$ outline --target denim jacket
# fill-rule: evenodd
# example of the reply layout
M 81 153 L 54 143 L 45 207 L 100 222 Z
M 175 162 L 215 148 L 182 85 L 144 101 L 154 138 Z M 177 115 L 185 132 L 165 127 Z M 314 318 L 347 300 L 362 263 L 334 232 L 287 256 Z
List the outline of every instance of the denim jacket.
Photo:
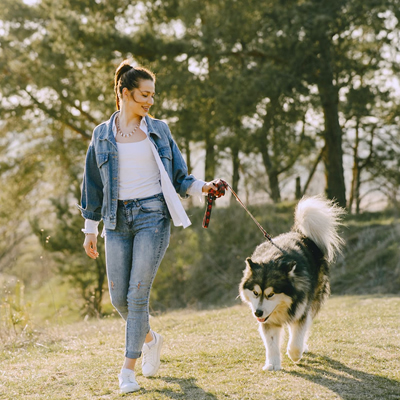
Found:
M 117 110 L 108 121 L 104 122 L 95 128 L 92 137 L 87 153 L 82 187 L 81 204 L 79 208 L 84 218 L 99 221 L 103 218 L 104 228 L 114 230 L 116 226 L 116 219 L 118 200 L 118 171 L 119 167 L 117 146 L 112 129 Z M 186 198 L 188 189 L 196 179 L 192 175 L 188 175 L 187 167 L 181 153 L 172 136 L 167 124 L 162 121 L 145 116 L 149 138 L 156 148 L 168 175 L 176 191 L 182 198 Z

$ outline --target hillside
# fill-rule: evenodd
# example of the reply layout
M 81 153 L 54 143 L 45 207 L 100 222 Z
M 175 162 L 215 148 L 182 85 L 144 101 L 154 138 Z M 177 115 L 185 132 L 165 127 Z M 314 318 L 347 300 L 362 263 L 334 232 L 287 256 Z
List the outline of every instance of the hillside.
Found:
M 152 307 L 164 310 L 176 307 L 185 307 L 189 304 L 202 308 L 211 305 L 228 305 L 233 304 L 238 292 L 238 284 L 242 276 L 245 258 L 251 255 L 255 247 L 265 239 L 252 220 L 237 203 L 227 208 L 216 208 L 213 213 L 209 228 L 203 230 L 201 223 L 204 210 L 195 208 L 189 211 L 193 225 L 187 229 L 174 228 L 172 232 L 171 243 L 157 276 L 152 294 Z M 400 294 L 400 220 L 396 212 L 388 210 L 380 213 L 367 213 L 357 216 L 346 216 L 341 232 L 347 243 L 342 254 L 331 268 L 332 294 Z M 264 228 L 273 236 L 288 231 L 293 224 L 294 203 L 283 203 L 278 205 L 269 204 L 250 207 L 251 211 Z
M 396 211 L 389 211 L 374 213 L 365 213 L 359 216 L 350 216 L 346 218 L 343 234 L 346 240 L 346 246 L 343 254 L 332 268 L 332 292 L 336 294 L 373 294 L 400 293 L 400 221 Z

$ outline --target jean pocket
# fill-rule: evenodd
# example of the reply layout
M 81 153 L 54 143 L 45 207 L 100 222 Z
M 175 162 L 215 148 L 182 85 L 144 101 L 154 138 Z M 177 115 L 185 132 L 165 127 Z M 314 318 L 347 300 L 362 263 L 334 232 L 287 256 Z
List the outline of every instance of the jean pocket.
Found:
M 165 214 L 165 203 L 159 199 L 153 199 L 155 200 L 148 201 L 140 205 L 140 210 L 146 213 L 161 213 Z

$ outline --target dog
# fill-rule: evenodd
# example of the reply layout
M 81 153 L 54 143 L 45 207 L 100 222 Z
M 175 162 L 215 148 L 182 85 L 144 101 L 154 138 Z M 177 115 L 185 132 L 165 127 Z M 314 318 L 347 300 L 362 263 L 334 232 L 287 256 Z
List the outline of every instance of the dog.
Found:
M 344 210 L 322 196 L 315 196 L 301 199 L 295 210 L 295 223 L 290 232 L 279 235 L 271 241 L 267 241 L 257 246 L 251 257 L 246 259 L 246 266 L 239 287 L 239 293 L 243 302 L 248 304 L 259 324 L 259 331 L 266 349 L 266 362 L 262 370 L 281 370 L 280 341 L 283 326 L 288 325 L 289 335 L 287 354 L 294 363 L 299 362 L 304 352 L 308 351 L 307 344 L 308 332 L 313 319 L 330 294 L 329 275 L 329 266 L 341 250 L 344 243 L 338 232 L 344 214 Z

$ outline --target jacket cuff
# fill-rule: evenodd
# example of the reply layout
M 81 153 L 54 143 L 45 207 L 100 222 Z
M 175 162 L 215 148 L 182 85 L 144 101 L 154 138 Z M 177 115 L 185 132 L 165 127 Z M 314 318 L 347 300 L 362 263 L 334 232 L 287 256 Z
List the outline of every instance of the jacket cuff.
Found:
M 89 211 L 83 208 L 79 205 L 77 203 L 77 206 L 81 212 L 81 214 L 83 217 L 83 218 L 92 220 L 100 222 L 102 218 L 101 213 L 100 213 Z

